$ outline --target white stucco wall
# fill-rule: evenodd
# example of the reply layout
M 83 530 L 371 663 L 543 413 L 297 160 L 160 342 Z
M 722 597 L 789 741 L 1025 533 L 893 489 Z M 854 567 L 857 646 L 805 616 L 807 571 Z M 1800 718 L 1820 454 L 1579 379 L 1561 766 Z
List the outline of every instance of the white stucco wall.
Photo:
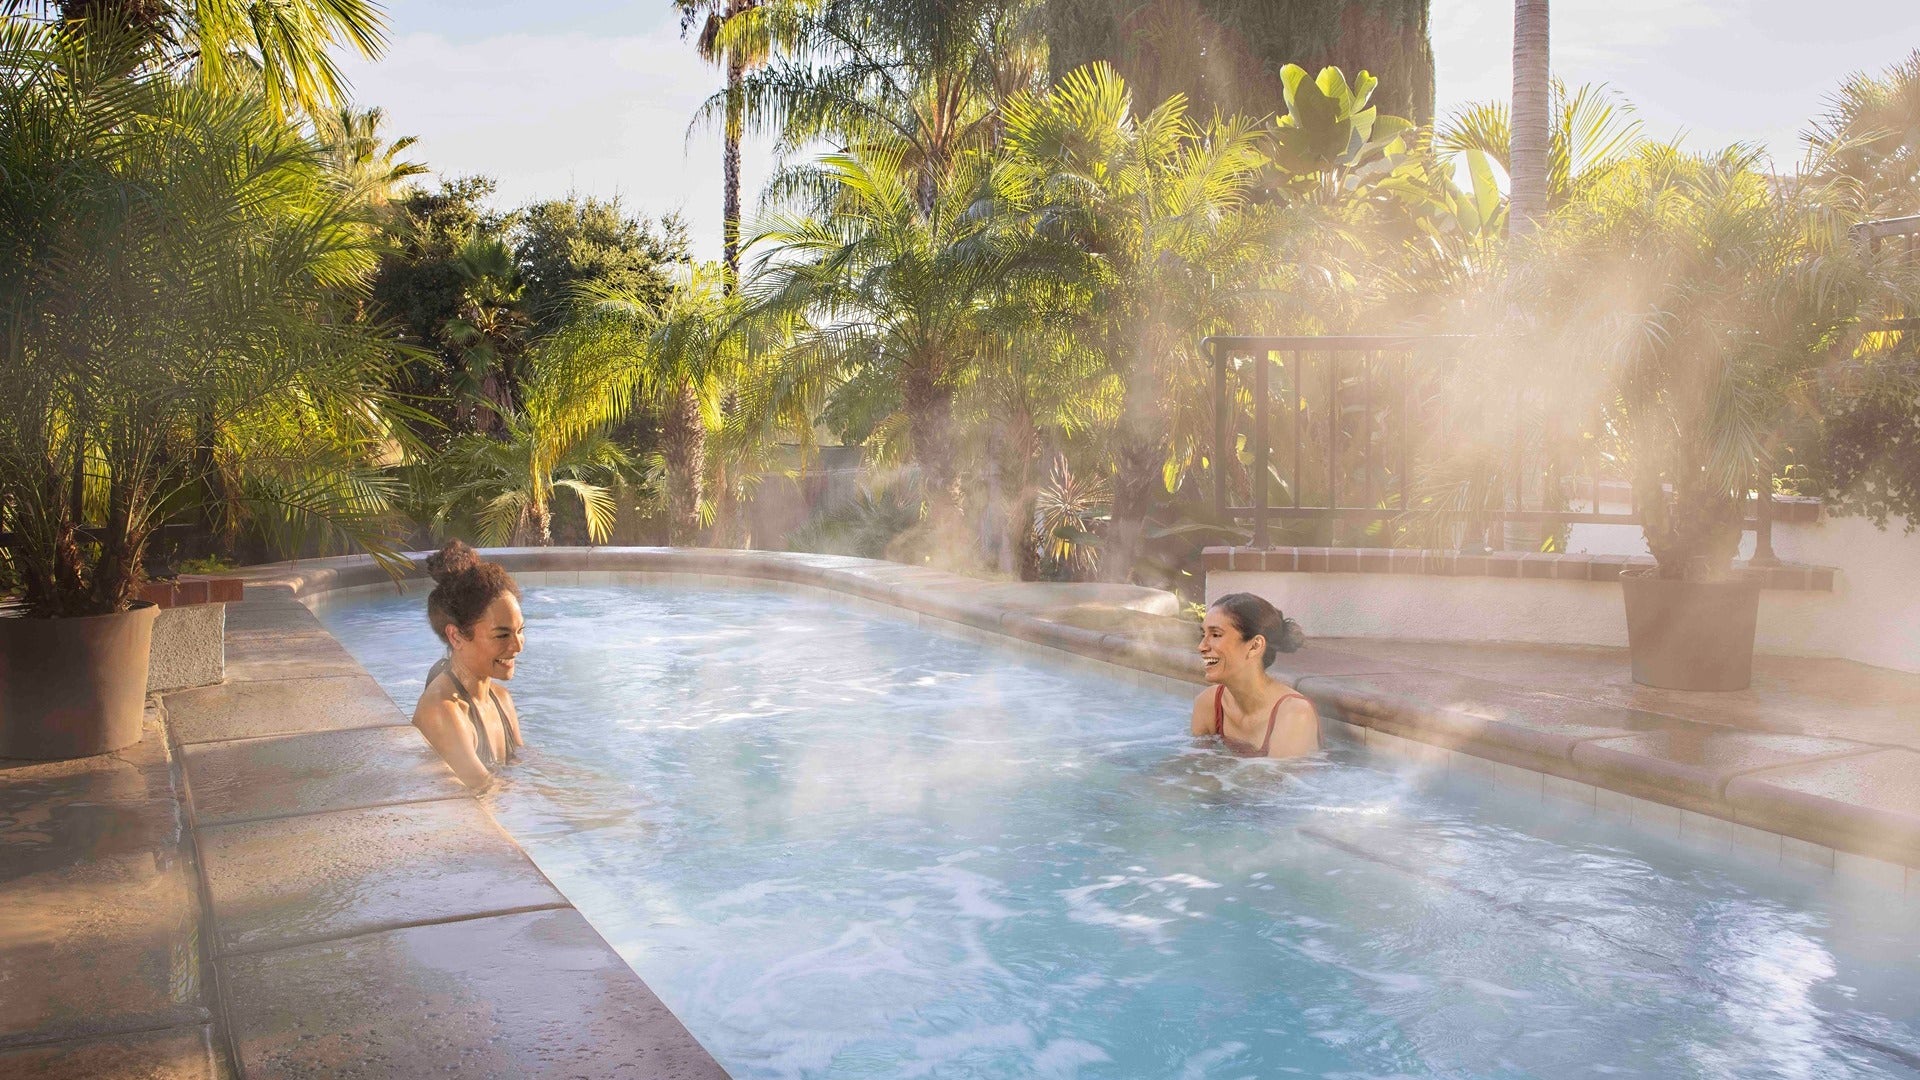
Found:
M 1458 641 L 1468 640 L 1625 646 L 1625 618 L 1618 585 L 1604 582 L 1381 574 L 1214 571 L 1207 575 L 1208 598 L 1243 589 L 1266 596 L 1313 635 Z M 1769 590 L 1762 593 L 1755 650 L 1768 654 L 1838 657 L 1909 672 L 1920 672 L 1920 534 L 1906 535 L 1901 521 L 1882 532 L 1860 518 L 1842 518 L 1813 523 L 1775 526 L 1775 550 L 1784 561 L 1837 568 L 1833 592 Z M 1644 554 L 1644 544 L 1636 551 L 1614 546 L 1584 548 L 1589 553 Z
M 207 603 L 164 609 L 159 612 L 152 633 L 148 687 L 149 693 L 220 683 L 224 678 L 224 603 Z

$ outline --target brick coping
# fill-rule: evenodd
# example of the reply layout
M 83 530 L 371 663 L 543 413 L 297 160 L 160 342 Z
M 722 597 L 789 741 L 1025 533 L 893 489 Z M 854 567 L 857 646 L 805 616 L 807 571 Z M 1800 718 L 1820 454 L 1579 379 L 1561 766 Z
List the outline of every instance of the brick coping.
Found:
M 142 586 L 137 598 L 151 603 L 163 609 L 213 603 L 218 604 L 243 602 L 244 598 L 244 582 L 235 578 L 203 575 L 182 575 L 173 579 L 149 581 Z
M 1403 574 L 1407 575 L 1605 582 L 1616 582 L 1623 571 L 1653 569 L 1657 563 L 1648 556 L 1496 552 L 1473 554 L 1437 549 L 1290 547 L 1258 548 L 1221 546 L 1204 548 L 1203 565 L 1209 571 Z M 1837 573 L 1836 568 L 1789 564 L 1761 568 L 1739 560 L 1733 565 L 1736 580 L 1756 580 L 1767 590 L 1833 592 Z
M 1502 769 L 1527 775 L 1538 792 L 1574 791 L 1604 810 L 1610 798 L 1718 824 L 1782 857 L 1796 856 L 1836 870 L 1849 859 L 1894 876 L 1911 875 L 1910 893 L 1920 897 L 1920 798 L 1834 785 L 1823 791 L 1799 773 L 1839 765 L 1891 772 L 1920 771 L 1920 751 L 1834 738 L 1755 766 L 1750 760 L 1794 741 L 1790 733 L 1742 729 L 1577 699 L 1309 645 L 1280 659 L 1272 673 L 1313 700 L 1324 718 L 1368 745 L 1492 783 Z M 1071 624 L 1040 602 L 1020 607 L 1004 599 L 1008 585 L 1038 597 L 1048 584 L 990 582 L 923 567 L 841 556 L 711 549 L 631 548 L 492 549 L 484 554 L 513 572 L 534 572 L 582 583 L 642 581 L 665 575 L 729 578 L 817 588 L 1026 643 L 1189 684 L 1202 683 L 1192 646 L 1169 641 L 1186 635 L 1186 625 L 1166 616 L 1163 626 L 1112 632 Z M 304 597 L 391 580 L 365 556 L 256 567 L 239 573 L 251 583 Z M 1395 679 L 1448 678 L 1445 691 L 1426 692 L 1394 686 Z M 1664 756 L 1660 746 L 1719 750 L 1696 760 Z

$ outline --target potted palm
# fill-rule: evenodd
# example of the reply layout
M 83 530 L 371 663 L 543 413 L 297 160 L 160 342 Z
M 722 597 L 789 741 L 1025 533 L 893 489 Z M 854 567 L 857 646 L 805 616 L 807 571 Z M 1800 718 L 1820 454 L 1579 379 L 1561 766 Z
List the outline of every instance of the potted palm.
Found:
M 137 601 L 147 540 L 171 517 L 242 519 L 291 543 L 318 523 L 363 540 L 380 536 L 384 506 L 370 451 L 393 445 L 380 388 L 393 350 L 348 318 L 353 287 L 372 266 L 372 234 L 357 220 L 349 189 L 326 172 L 320 148 L 254 94 L 222 89 L 163 69 L 114 62 L 113 52 L 45 24 L 15 21 L 0 39 L 0 358 L 0 509 L 8 536 L 4 555 L 18 594 L 0 624 L 0 757 L 52 758 L 106 752 L 139 739 L 153 609 Z
M 1662 145 L 1644 149 L 1596 182 L 1587 195 L 1553 218 L 1532 269 L 1537 299 L 1564 336 L 1558 344 L 1598 403 L 1592 441 L 1631 481 L 1655 569 L 1622 576 L 1634 680 L 1649 686 L 1695 690 L 1742 690 L 1750 680 L 1759 591 L 1757 580 L 1734 569 L 1751 491 L 1771 498 L 1770 440 L 1797 407 L 1813 377 L 1859 322 L 1868 274 L 1848 243 L 1840 217 L 1822 212 L 1833 193 L 1767 175 L 1752 155 L 1734 151 L 1700 157 Z

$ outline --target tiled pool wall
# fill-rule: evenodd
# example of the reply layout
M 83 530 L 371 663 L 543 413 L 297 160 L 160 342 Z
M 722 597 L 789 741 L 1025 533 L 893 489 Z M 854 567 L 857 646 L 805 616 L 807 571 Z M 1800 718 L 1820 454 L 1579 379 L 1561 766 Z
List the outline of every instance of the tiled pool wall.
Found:
M 1321 722 L 1323 739 L 1363 750 L 1380 766 L 1415 772 L 1420 780 L 1464 792 L 1496 790 L 1525 802 L 1537 799 L 1545 813 L 1599 817 L 1643 835 L 1794 872 L 1822 876 L 1891 897 L 1920 903 L 1920 868 L 1858 854 L 1560 776 L 1502 762 L 1324 715 Z M 579 587 L 670 585 L 767 591 L 804 596 L 894 618 L 986 645 L 1024 653 L 1157 690 L 1190 693 L 1204 683 L 1198 678 L 1178 679 L 1128 663 L 1138 655 L 1112 649 L 1105 658 L 858 595 L 833 586 L 755 576 L 630 570 L 509 570 L 522 586 Z M 331 598 L 395 592 L 393 582 L 382 581 L 298 590 L 301 601 L 317 611 Z M 423 596 L 430 583 L 424 577 L 406 579 L 405 591 Z

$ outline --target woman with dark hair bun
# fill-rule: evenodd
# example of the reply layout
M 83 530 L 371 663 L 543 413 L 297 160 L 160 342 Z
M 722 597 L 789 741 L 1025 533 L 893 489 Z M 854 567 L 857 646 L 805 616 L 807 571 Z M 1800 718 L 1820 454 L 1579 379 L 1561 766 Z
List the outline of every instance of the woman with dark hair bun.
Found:
M 1319 717 L 1310 701 L 1267 673 L 1278 653 L 1297 651 L 1304 639 L 1297 623 L 1284 617 L 1268 600 L 1249 593 L 1234 593 L 1217 598 L 1205 613 L 1199 649 L 1206 681 L 1211 685 L 1194 700 L 1191 722 L 1193 736 L 1219 736 L 1232 751 L 1250 756 L 1284 758 L 1307 755 L 1319 749 Z
M 515 658 L 524 646 L 524 623 L 518 600 L 521 590 L 502 566 L 482 560 L 472 546 L 454 539 L 426 561 L 435 585 L 427 601 L 428 622 L 447 647 L 447 654 L 432 667 L 412 720 L 462 781 L 475 789 L 486 787 L 500 768 L 513 760 L 518 747 L 524 746 L 510 694 L 500 684 L 513 678 Z

